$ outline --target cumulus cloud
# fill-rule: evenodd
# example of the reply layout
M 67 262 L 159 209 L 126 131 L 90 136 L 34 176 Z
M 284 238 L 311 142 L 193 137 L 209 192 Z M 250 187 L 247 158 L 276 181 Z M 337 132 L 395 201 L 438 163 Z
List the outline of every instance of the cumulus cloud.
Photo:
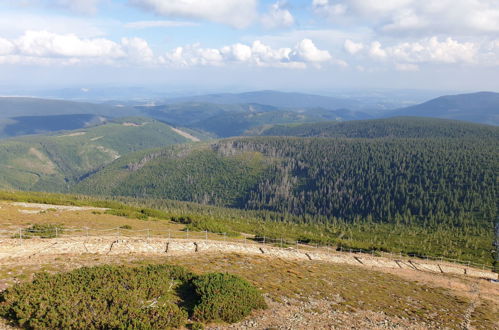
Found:
M 294 25 L 295 21 L 293 16 L 288 9 L 285 8 L 286 2 L 282 1 L 278 1 L 270 6 L 269 12 L 263 15 L 261 20 L 264 27 L 271 29 L 276 28 L 285 27 L 289 27 Z
M 0 38 L 0 63 L 28 64 L 47 65 L 71 65 L 83 63 L 88 63 L 117 64 L 122 62 L 127 63 L 153 64 L 157 61 L 153 52 L 145 40 L 138 38 L 123 38 L 120 43 L 104 38 L 81 38 L 73 34 L 57 34 L 45 31 L 28 31 L 19 37 L 11 40 Z
M 256 16 L 257 0 L 212 0 L 208 1 L 202 0 L 129 0 L 130 4 L 137 6 L 163 16 L 170 17 L 178 17 L 200 19 L 229 25 L 238 28 L 242 28 L 246 27 L 252 23 Z
M 134 37 L 136 38 L 122 38 L 121 43 L 122 47 L 124 51 L 127 55 L 130 60 L 137 63 L 154 63 L 155 59 L 154 53 L 146 41 L 140 38 Z
M 306 62 L 317 63 L 328 61 L 332 58 L 329 52 L 325 50 L 321 50 L 316 47 L 312 40 L 308 39 L 304 39 L 297 44 L 293 53 L 293 57 Z
M 375 41 L 371 43 L 371 46 L 369 50 L 369 55 L 374 58 L 383 59 L 387 57 L 387 53 L 382 47 L 381 43 L 377 41 Z
M 353 55 L 361 51 L 364 47 L 365 46 L 361 43 L 357 43 L 347 39 L 344 43 L 344 47 L 347 52 Z
M 417 42 L 407 43 L 401 43 L 382 50 L 381 46 L 378 42 L 380 52 L 384 52 L 389 57 L 401 61 L 412 63 L 442 63 L 446 64 L 465 63 L 471 63 L 475 62 L 479 54 L 477 45 L 470 42 L 465 42 L 461 43 L 449 37 L 441 42 L 436 36 L 431 38 L 422 40 Z
M 345 48 L 351 47 L 357 52 L 349 52 L 353 55 L 365 59 L 366 57 L 374 60 L 393 64 L 398 71 L 419 71 L 419 64 L 459 64 L 492 65 L 499 61 L 499 47 L 495 50 L 493 42 L 478 43 L 466 42 L 461 42 L 452 38 L 440 39 L 435 36 L 430 38 L 426 38 L 413 42 L 403 42 L 384 46 L 380 41 L 373 41 L 368 48 L 362 47 L 355 47 L 346 41 Z
M 332 57 L 328 51 L 320 50 L 310 39 L 304 39 L 298 43 L 292 48 L 288 47 L 280 48 L 273 48 L 259 41 L 254 41 L 251 45 L 247 45 L 239 43 L 221 48 L 203 48 L 198 44 L 182 47 L 178 47 L 162 57 L 162 62 L 168 65 L 173 66 L 187 67 L 194 66 L 220 66 L 228 64 L 242 64 L 266 67 L 276 67 L 305 68 L 309 65 L 316 66 L 325 62 L 331 61 Z M 335 61 L 331 63 L 343 64 L 345 62 Z
M 73 34 L 68 34 L 62 35 L 44 31 L 28 31 L 14 42 L 18 51 L 22 54 L 30 56 L 47 57 L 55 57 L 59 56 L 68 57 L 122 57 L 124 54 L 119 45 L 112 41 L 102 38 L 86 39 L 82 39 Z
M 491 34 L 499 32 L 499 10 L 496 0 L 385 0 L 381 1 L 371 0 L 313 0 L 312 5 L 315 12 L 335 22 L 354 22 L 371 27 L 380 32 L 389 33 L 411 33 L 423 35 L 440 33 L 438 34 L 468 35 L 475 33 L 487 33 Z
M 217 48 L 206 48 L 196 44 L 178 47 L 161 56 L 156 55 L 145 39 L 137 38 L 123 38 L 118 42 L 103 38 L 81 38 L 74 34 L 57 34 L 45 31 L 37 31 L 31 30 L 14 39 L 0 38 L 0 63 L 55 65 L 93 64 L 166 66 L 174 67 L 215 66 L 238 65 L 273 67 L 305 68 L 309 65 L 318 66 L 323 63 L 329 63 L 345 66 L 345 62 L 333 58 L 328 51 L 320 49 L 309 39 L 303 39 L 292 47 L 273 48 L 257 40 L 250 44 L 237 43 Z

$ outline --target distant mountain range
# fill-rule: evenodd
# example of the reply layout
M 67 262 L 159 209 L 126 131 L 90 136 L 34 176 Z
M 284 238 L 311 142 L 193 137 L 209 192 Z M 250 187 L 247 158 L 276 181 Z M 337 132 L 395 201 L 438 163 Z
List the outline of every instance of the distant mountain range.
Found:
M 287 93 L 271 91 L 259 91 L 239 94 L 215 94 L 172 99 L 166 100 L 164 104 L 153 106 L 117 106 L 115 101 L 111 104 L 99 104 L 31 98 L 0 97 L 0 138 L 82 128 L 105 123 L 110 118 L 133 116 L 143 116 L 162 121 L 170 125 L 204 131 L 214 137 L 227 137 L 248 134 L 258 134 L 273 125 L 286 124 L 298 124 L 331 121 L 342 122 L 383 117 L 397 117 L 401 116 L 443 118 L 494 125 L 499 125 L 499 93 L 485 92 L 440 97 L 421 104 L 375 114 L 376 111 L 360 111 L 364 104 L 354 99 L 339 98 L 299 93 Z
M 135 109 L 130 107 L 119 107 L 111 105 L 80 102 L 76 102 L 60 100 L 20 97 L 0 97 L 0 118 L 7 118 L 29 116 L 43 116 L 60 115 L 83 114 L 91 114 L 110 117 L 118 117 L 135 116 L 141 113 Z
M 365 113 L 343 109 L 331 110 L 320 108 L 280 108 L 276 106 L 252 103 L 246 104 L 227 104 L 192 102 L 187 103 L 179 103 L 150 107 L 136 107 L 148 116 L 163 121 L 172 125 L 193 128 L 211 133 L 218 137 L 239 136 L 254 128 L 267 125 L 291 123 L 303 123 L 335 120 L 339 121 L 370 118 Z
M 406 116 L 428 117 L 460 120 L 495 125 L 499 125 L 499 93 L 487 92 L 442 96 L 420 104 L 388 111 L 384 111 L 382 115 L 372 115 L 377 110 L 375 105 L 370 105 L 371 109 L 367 108 L 365 103 L 353 98 L 338 98 L 300 93 L 288 93 L 272 91 L 257 91 L 253 92 L 234 94 L 215 94 L 171 99 L 164 102 L 171 104 L 182 102 L 193 102 L 219 104 L 247 104 L 251 103 L 276 107 L 280 110 L 305 110 L 310 115 L 312 109 L 332 110 L 347 109 L 355 113 L 354 116 L 344 116 L 339 120 L 365 119 L 377 116 L 387 117 Z
M 387 117 L 400 116 L 413 116 L 451 119 L 481 123 L 495 125 L 499 125 L 499 93 L 487 92 L 481 92 L 477 93 L 443 96 L 418 105 L 408 107 L 392 111 L 386 114 Z
M 340 98 L 300 93 L 293 93 L 274 91 L 256 91 L 236 94 L 228 93 L 176 98 L 165 100 L 165 102 L 170 104 L 175 103 L 194 102 L 224 104 L 259 104 L 272 106 L 280 108 L 322 108 L 330 110 L 334 110 L 342 108 L 357 110 L 362 108 L 363 104 L 356 99 L 344 98 Z

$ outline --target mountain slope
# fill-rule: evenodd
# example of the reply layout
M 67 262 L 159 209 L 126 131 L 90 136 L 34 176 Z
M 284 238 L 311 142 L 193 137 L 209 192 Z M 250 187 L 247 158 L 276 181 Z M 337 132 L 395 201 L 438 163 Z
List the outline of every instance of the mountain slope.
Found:
M 255 92 L 215 94 L 177 98 L 166 100 L 167 103 L 196 102 L 223 104 L 249 104 L 253 103 L 272 106 L 282 108 L 322 108 L 332 110 L 343 108 L 347 108 L 357 110 L 361 108 L 361 103 L 353 99 L 331 97 L 318 95 L 299 93 L 294 93 L 274 91 L 253 91 Z
M 65 191 L 68 185 L 91 172 L 107 164 L 128 153 L 143 149 L 160 147 L 172 144 L 190 142 L 187 138 L 176 132 L 169 126 L 151 119 L 130 118 L 121 120 L 116 120 L 107 124 L 83 130 L 69 131 L 50 136 L 39 135 L 5 140 L 0 142 L 0 188 Z
M 90 114 L 74 114 L 72 115 L 62 115 L 40 116 L 27 116 L 15 117 L 4 119 L 0 119 L 0 138 L 4 138 L 20 136 L 24 135 L 43 134 L 64 130 L 72 130 L 99 125 L 105 123 L 108 119 L 102 116 Z
M 343 122 L 328 122 L 312 123 L 296 125 L 276 125 L 254 130 L 253 135 L 270 136 L 322 137 L 361 138 L 382 138 L 386 137 L 405 138 L 434 138 L 438 137 L 443 138 L 482 138 L 493 137 L 499 140 L 499 128 L 492 126 L 451 120 L 417 117 L 397 117 L 385 119 L 366 120 Z
M 495 202 L 497 194 L 496 174 L 499 170 L 497 143 L 499 139 L 450 139 L 446 138 L 398 139 L 340 139 L 261 137 L 228 139 L 211 144 L 199 145 L 196 149 L 179 147 L 124 157 L 76 185 L 75 191 L 81 193 L 174 199 L 250 209 L 275 211 L 303 216 L 305 221 L 331 221 L 336 218 L 352 221 L 370 219 L 378 222 L 462 225 L 466 223 L 488 224 L 497 211 Z
M 418 116 L 451 119 L 468 121 L 494 125 L 499 125 L 499 93 L 487 92 L 481 92 L 477 93 L 445 96 L 440 97 L 421 104 L 393 111 L 387 114 L 387 116 Z
M 258 104 L 226 104 L 204 103 L 190 103 L 170 104 L 152 107 L 136 107 L 146 115 L 170 124 L 188 127 L 209 132 L 219 137 L 240 136 L 248 130 L 264 125 L 292 123 L 299 123 L 332 120 L 342 121 L 343 120 L 362 119 L 368 117 L 366 114 L 345 109 L 333 110 L 329 110 L 321 108 L 285 108 L 283 109 L 271 106 Z
M 141 112 L 130 107 L 118 107 L 109 105 L 46 99 L 19 97 L 0 97 L 0 138 L 12 137 L 25 135 L 38 134 L 43 134 L 63 130 L 71 130 L 83 128 L 104 123 L 109 118 L 113 118 L 139 115 Z

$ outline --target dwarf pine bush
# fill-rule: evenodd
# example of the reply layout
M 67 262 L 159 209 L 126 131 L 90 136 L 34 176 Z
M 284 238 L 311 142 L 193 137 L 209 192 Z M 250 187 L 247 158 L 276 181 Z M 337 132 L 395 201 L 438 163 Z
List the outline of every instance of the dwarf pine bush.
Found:
M 265 307 L 265 302 L 259 292 L 250 284 L 241 278 L 226 274 L 211 274 L 198 276 L 181 267 L 168 265 L 149 265 L 138 267 L 112 266 L 85 267 L 69 272 L 52 275 L 45 273 L 37 274 L 32 282 L 18 284 L 0 294 L 0 316 L 7 319 L 14 325 L 27 329 L 166 329 L 184 327 L 190 315 L 203 322 L 218 321 L 235 322 L 247 316 L 253 309 Z M 189 305 L 186 301 L 194 302 Z

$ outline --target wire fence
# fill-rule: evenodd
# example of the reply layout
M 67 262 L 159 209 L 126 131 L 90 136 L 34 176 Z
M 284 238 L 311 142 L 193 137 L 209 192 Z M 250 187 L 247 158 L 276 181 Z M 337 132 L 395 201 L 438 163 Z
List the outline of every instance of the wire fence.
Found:
M 278 239 L 264 236 L 256 236 L 250 235 L 239 237 L 230 236 L 225 233 L 214 233 L 206 231 L 197 231 L 165 229 L 133 229 L 125 226 L 103 229 L 99 229 L 86 227 L 76 228 L 64 228 L 56 226 L 52 226 L 41 230 L 30 228 L 0 229 L 0 239 L 17 239 L 20 245 L 24 244 L 31 238 L 46 238 L 44 239 L 71 237 L 94 237 L 111 236 L 117 239 L 132 237 L 140 237 L 146 239 L 158 238 L 215 241 L 219 241 L 227 243 L 252 244 L 266 245 L 283 249 L 289 249 L 299 251 L 319 251 L 333 253 L 343 253 L 369 255 L 375 257 L 384 257 L 392 259 L 403 258 L 416 258 L 421 260 L 452 263 L 470 267 L 478 268 L 483 270 L 494 271 L 494 267 L 487 265 L 464 260 L 449 258 L 441 256 L 439 257 L 408 253 L 395 253 L 376 250 L 371 250 L 348 248 L 331 244 L 315 244 L 303 241 L 294 241 L 283 238 Z

